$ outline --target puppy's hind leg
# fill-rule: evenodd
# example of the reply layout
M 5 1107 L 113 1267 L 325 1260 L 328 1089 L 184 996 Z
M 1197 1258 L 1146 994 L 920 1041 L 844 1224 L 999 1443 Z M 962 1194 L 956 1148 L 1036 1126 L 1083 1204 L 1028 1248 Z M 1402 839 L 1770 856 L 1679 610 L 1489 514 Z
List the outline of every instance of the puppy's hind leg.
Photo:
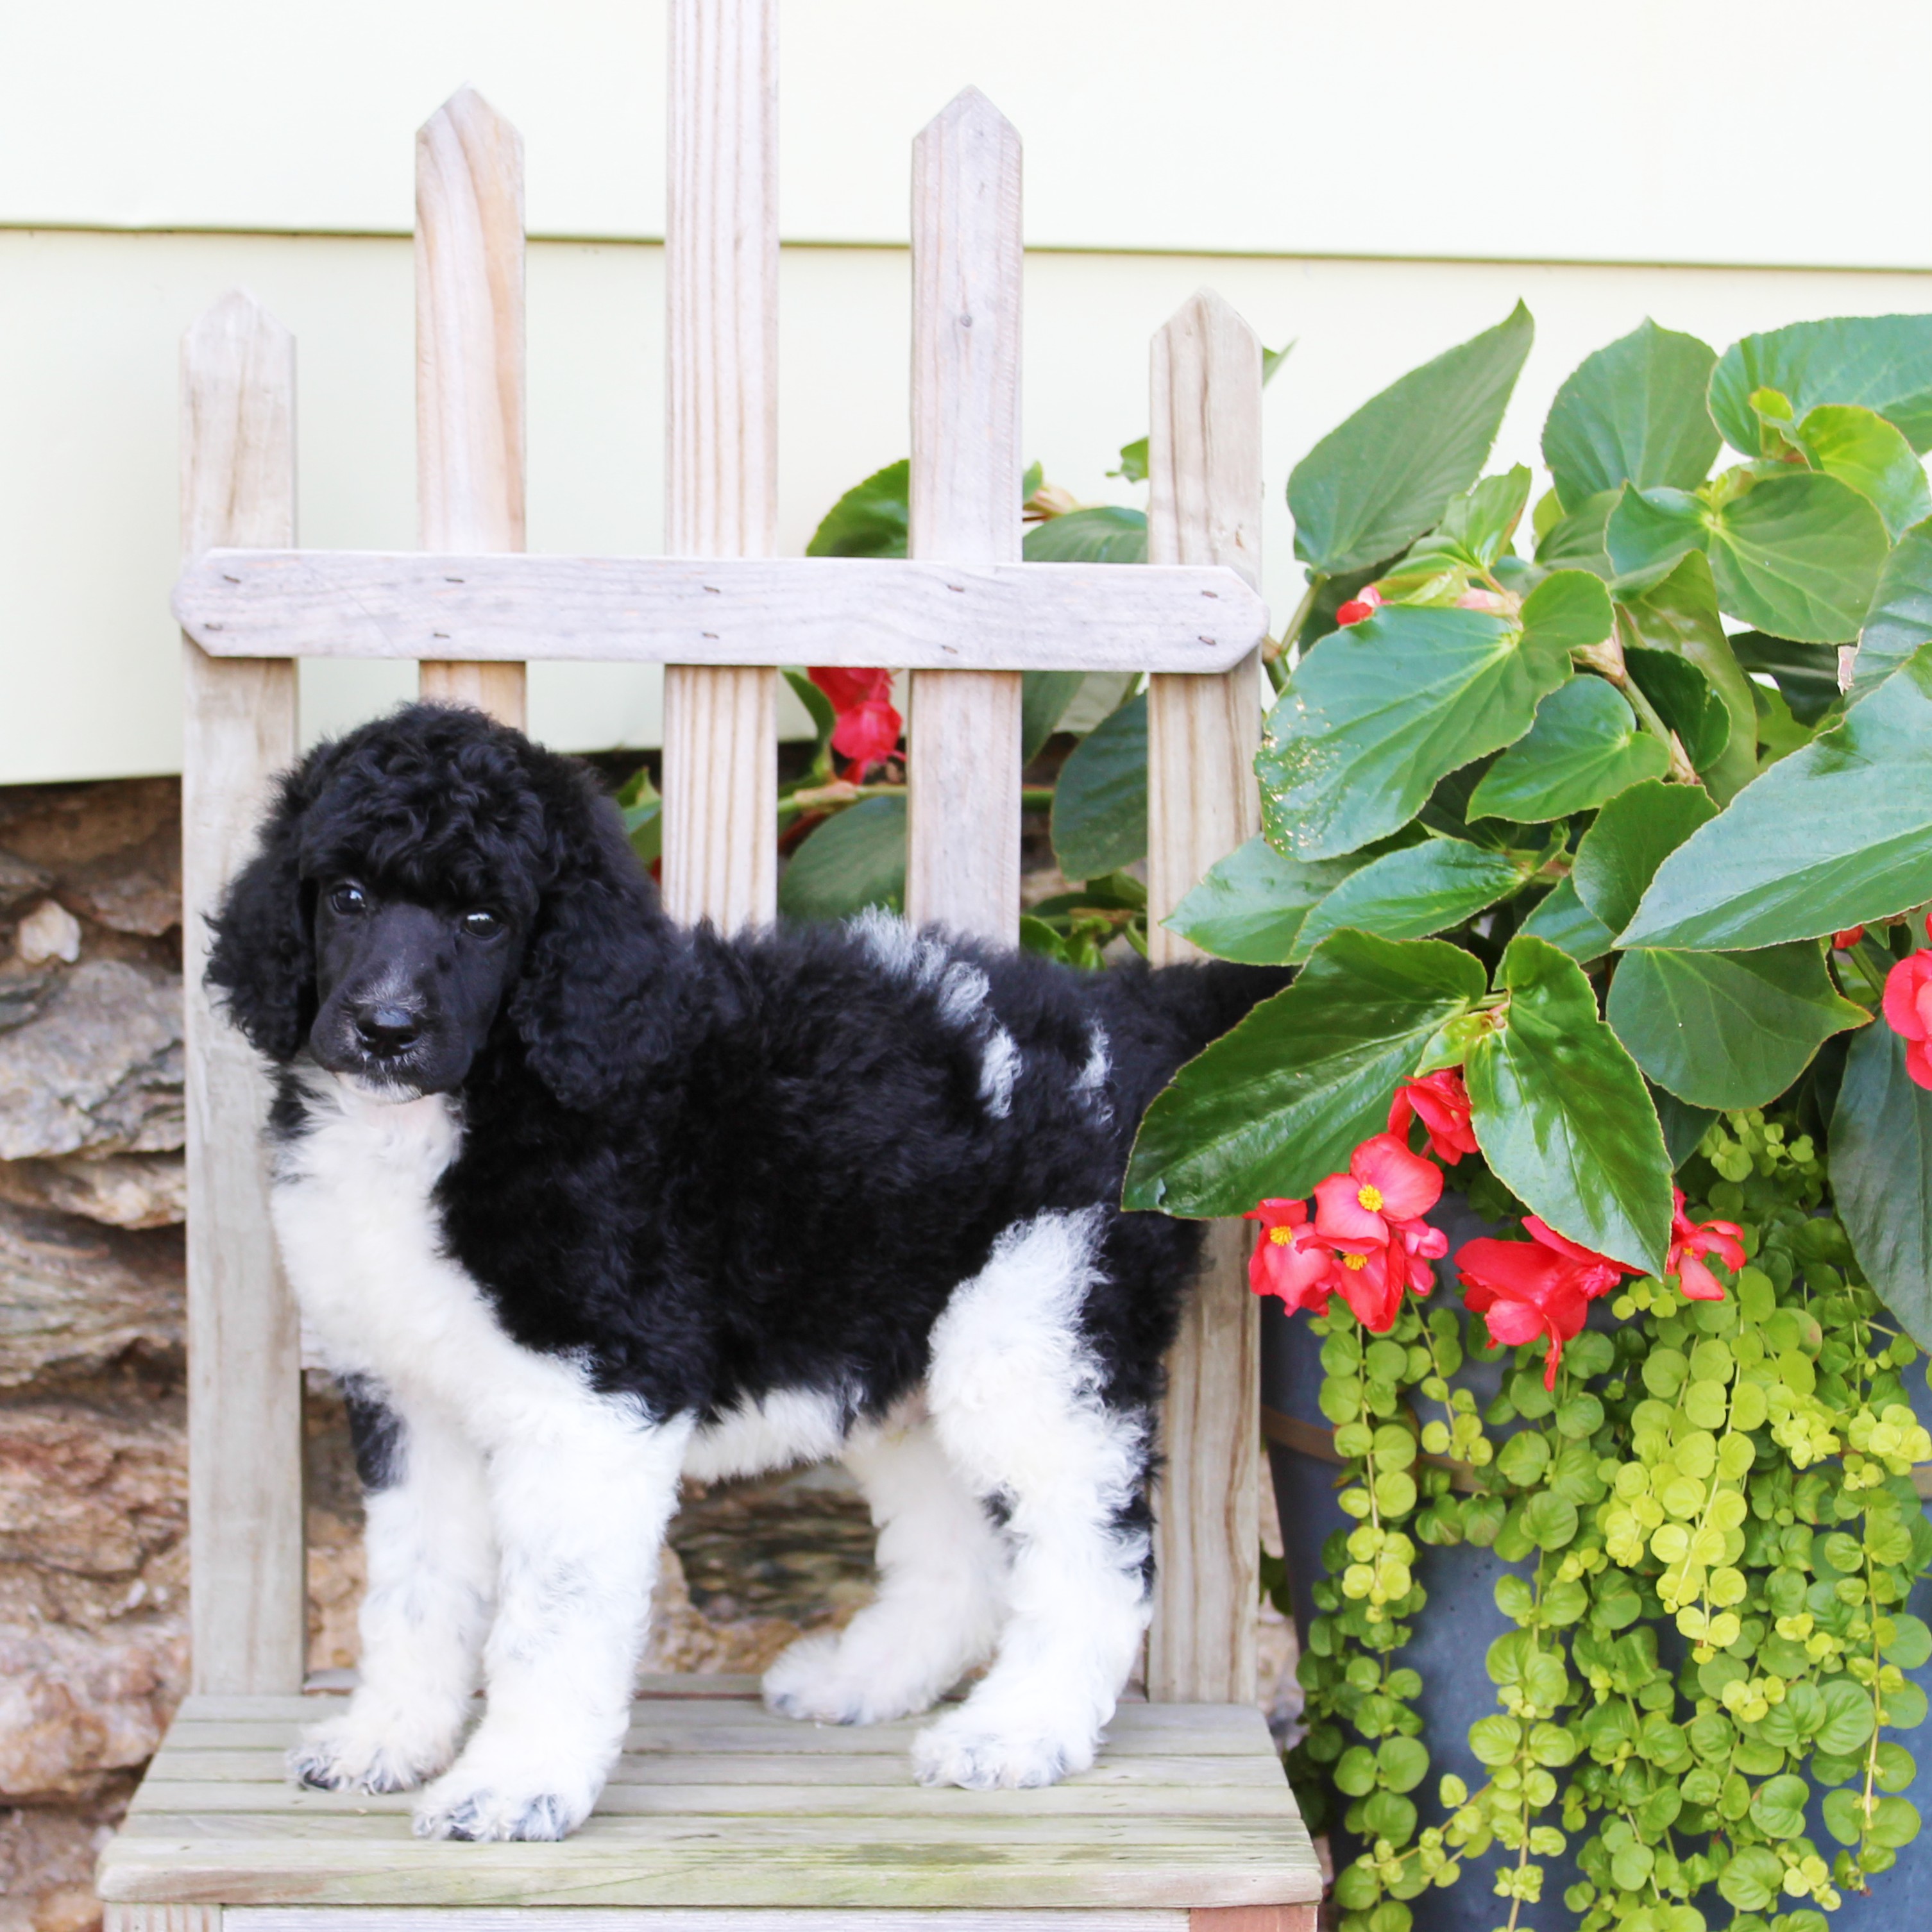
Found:
M 763 1690 L 769 1707 L 787 1716 L 823 1722 L 866 1724 L 924 1710 L 993 1649 L 1001 1609 L 1006 1563 L 1005 1547 L 988 1516 L 942 1450 L 927 1420 L 904 1426 L 868 1429 L 855 1436 L 843 1459 L 864 1490 L 879 1531 L 876 1556 L 882 1576 L 877 1598 L 840 1633 L 803 1638 L 786 1651 L 766 1672 Z
M 391 1792 L 411 1788 L 442 1771 L 452 1759 L 469 1714 L 489 1616 L 495 1559 L 480 1455 L 449 1419 L 427 1408 L 400 1414 L 368 1383 L 352 1383 L 347 1391 L 364 1492 L 367 1588 L 360 1612 L 360 1682 L 345 1712 L 311 1729 L 290 1756 L 290 1771 L 300 1783 L 322 1789 Z
M 996 1663 L 962 1705 L 922 1731 L 914 1744 L 914 1769 L 922 1781 L 980 1789 L 1042 1785 L 1090 1766 L 1149 1621 L 1150 1533 L 1144 1496 L 1153 1420 L 1145 1409 L 1108 1403 L 1104 1375 L 1082 1330 L 1082 1310 L 1100 1279 L 1098 1252 L 1104 1210 L 1040 1215 L 1007 1231 L 981 1274 L 959 1290 L 935 1330 L 928 1395 L 939 1440 L 974 1490 L 1005 1500 L 1012 1552 L 1009 1614 Z

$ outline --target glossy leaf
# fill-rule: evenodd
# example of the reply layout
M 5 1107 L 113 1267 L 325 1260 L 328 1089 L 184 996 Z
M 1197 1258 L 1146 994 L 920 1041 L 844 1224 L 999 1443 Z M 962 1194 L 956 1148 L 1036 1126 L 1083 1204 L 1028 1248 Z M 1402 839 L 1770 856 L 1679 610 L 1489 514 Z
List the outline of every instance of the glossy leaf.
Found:
M 1632 679 L 1668 728 L 1676 733 L 1694 767 L 1700 772 L 1718 761 L 1727 746 L 1730 728 L 1730 713 L 1700 667 L 1676 653 L 1633 644 L 1625 648 L 1626 664 Z
M 823 519 L 807 547 L 807 555 L 903 559 L 908 554 L 910 460 L 902 459 L 879 470 L 844 494 Z
M 1650 1088 L 1651 1098 L 1658 1113 L 1673 1172 L 1678 1169 L 1696 1150 L 1706 1132 L 1718 1115 L 1715 1110 L 1692 1106 L 1652 1082 Z
M 1700 768 L 1700 776 L 1721 806 L 1756 776 L 1756 710 L 1751 685 L 1722 626 L 1708 561 L 1700 553 L 1685 555 L 1666 577 L 1642 591 L 1620 598 L 1621 624 L 1627 641 L 1676 652 L 1701 670 L 1724 704 L 1730 723 L 1724 751 L 1711 766 Z
M 1418 542 L 1408 555 L 1413 559 L 1432 553 L 1460 556 L 1486 568 L 1508 548 L 1527 501 L 1532 478 L 1527 466 L 1518 465 L 1504 474 L 1482 478 L 1468 491 L 1451 500 L 1438 528 Z
M 1546 568 L 1578 568 L 1607 579 L 1615 574 L 1606 548 L 1606 524 L 1618 501 L 1618 492 L 1605 491 L 1586 499 L 1574 510 L 1562 516 L 1539 537 L 1535 553 L 1536 562 Z
M 1899 430 L 1871 410 L 1852 405 L 1826 404 L 1808 411 L 1792 434 L 1795 441 L 1813 467 L 1848 484 L 1868 499 L 1878 511 L 1893 542 L 1909 527 L 1932 514 L 1932 496 L 1922 463 Z
M 1932 519 L 1907 530 L 1888 559 L 1866 616 L 1854 662 L 1850 697 L 1855 702 L 1867 695 L 1932 637 Z
M 1932 1349 L 1932 1091 L 1916 1086 L 1905 1072 L 1904 1041 L 1881 1022 L 1866 1028 L 1850 1045 L 1827 1140 L 1834 1204 L 1851 1240 L 1860 1268 L 1888 1307 L 1922 1347 Z
M 1594 994 L 1580 968 L 1565 955 L 1536 937 L 1518 934 L 1506 950 L 1497 978 L 1510 997 L 1506 1024 L 1481 1036 L 1471 1049 L 1465 1067 L 1476 1137 L 1496 1176 L 1558 1234 L 1619 1261 L 1661 1274 L 1672 1217 L 1671 1168 L 1659 1124 L 1639 1070 L 1598 1014 Z
M 1581 627 L 1577 599 L 1565 586 L 1582 583 L 1609 605 L 1600 584 L 1578 572 L 1551 576 L 1526 604 L 1522 626 L 1487 613 L 1451 608 L 1391 606 L 1321 640 L 1300 662 L 1269 718 L 1256 769 L 1262 784 L 1264 830 L 1277 848 L 1304 860 L 1336 856 L 1393 832 L 1413 817 L 1444 774 L 1512 741 L 1529 728 L 1539 699 L 1569 676 L 1568 634 Z M 1540 598 L 1549 622 L 1533 622 Z
M 1706 477 L 1721 441 L 1705 406 L 1705 395 L 1717 353 L 1696 337 L 1664 329 L 1647 318 L 1636 331 L 1588 356 L 1559 388 L 1542 433 L 1542 452 L 1564 505 L 1574 508 L 1598 492 L 1616 491 L 1627 481 L 1641 490 L 1660 485 L 1692 490 Z
M 1518 931 L 1538 937 L 1586 965 L 1610 952 L 1616 935 L 1585 906 L 1576 892 L 1574 880 L 1567 876 L 1542 900 L 1522 922 Z
M 1523 602 L 1521 614 L 1526 647 L 1538 652 L 1568 652 L 1593 646 L 1609 638 L 1614 628 L 1614 607 L 1600 580 L 1582 571 L 1556 572 L 1545 578 Z
M 1210 955 L 1244 963 L 1267 964 L 1286 963 L 1308 913 L 1364 862 L 1360 855 L 1308 863 L 1286 856 L 1257 836 L 1215 865 L 1162 923 Z
M 802 920 L 839 919 L 873 904 L 902 910 L 905 890 L 907 806 L 902 796 L 865 799 L 815 828 L 793 854 L 780 878 L 778 892 L 778 910 L 786 917 Z
M 1021 760 L 1023 766 L 1031 762 L 1053 733 L 1085 680 L 1083 672 L 1029 671 L 1023 674 Z
M 1522 864 L 1508 856 L 1453 838 L 1432 838 L 1373 860 L 1340 884 L 1308 915 L 1288 959 L 1297 964 L 1331 933 L 1349 926 L 1391 939 L 1420 939 L 1457 925 L 1518 889 L 1526 875 Z
M 1035 524 L 1023 538 L 1023 557 L 1028 562 L 1144 562 L 1146 556 L 1147 521 L 1144 512 L 1129 506 L 1100 506 L 1070 512 Z
M 1679 490 L 1661 487 L 1644 491 L 1627 487 L 1611 509 L 1605 527 L 1604 546 L 1621 589 L 1640 587 L 1666 575 L 1687 551 L 1706 550 L 1708 540 L 1708 512 L 1700 499 Z
M 1612 795 L 1645 778 L 1662 777 L 1668 770 L 1670 754 L 1662 741 L 1641 727 L 1628 704 L 1614 688 L 1598 677 L 1576 676 L 1542 700 L 1529 734 L 1502 753 L 1477 786 L 1468 804 L 1470 814 L 1524 823 L 1544 822 L 1597 806 Z
M 1442 941 L 1394 942 L 1344 931 L 1319 949 L 1288 988 L 1266 1001 L 1184 1068 L 1147 1111 L 1135 1143 L 1124 1193 L 1124 1206 L 1199 1217 L 1241 1212 L 1262 1197 L 1304 1196 L 1325 1174 L 1345 1168 L 1353 1147 L 1384 1126 L 1393 1087 L 1413 1070 L 1423 1048 L 1442 1026 L 1468 1010 L 1485 991 L 1481 967 L 1468 952 Z
M 1628 925 L 1652 878 L 1667 856 L 1716 814 L 1716 806 L 1700 787 L 1648 781 L 1629 789 L 1607 803 L 1578 845 L 1571 878 L 1582 903 L 1614 933 Z
M 1745 337 L 1724 352 L 1712 374 L 1708 394 L 1709 412 L 1727 441 L 1747 457 L 1761 454 L 1758 420 L 1749 400 L 1754 392 L 1768 388 L 1783 393 L 1801 418 L 1820 404 L 1858 404 L 1874 410 L 1898 428 L 1916 452 L 1932 448 L 1932 316 L 1896 315 L 1840 318 L 1798 323 L 1774 331 Z
M 1883 520 L 1868 500 L 1834 477 L 1796 470 L 1766 479 L 1723 506 L 1711 528 L 1708 550 L 1720 609 L 1772 635 L 1814 642 L 1833 642 L 1852 638 L 1862 624 L 1890 547 Z
M 1147 700 L 1144 694 L 1130 700 L 1083 739 L 1061 766 L 1051 818 L 1051 836 L 1057 860 L 1068 879 L 1084 879 L 1120 869 L 1145 856 L 1148 836 Z
M 1748 673 L 1762 672 L 1770 675 L 1793 717 L 1806 724 L 1815 724 L 1840 696 L 1838 687 L 1838 647 L 1774 638 L 1756 631 L 1737 634 L 1730 640 L 1737 661 Z
M 1330 577 L 1400 554 L 1418 536 L 1438 524 L 1450 500 L 1468 488 L 1482 470 L 1533 337 L 1533 322 L 1521 304 L 1503 322 L 1404 376 L 1318 442 L 1293 470 L 1287 499 L 1295 522 L 1295 555 Z
M 1881 920 L 1932 898 L 1932 646 L 1925 647 L 1831 729 L 1771 768 L 1659 868 L 1620 944 L 1738 951 L 1780 944 Z
M 1767 1106 L 1796 1080 L 1826 1038 L 1866 1022 L 1864 1010 L 1843 998 L 1833 985 L 1816 941 L 1732 953 L 1637 950 L 1621 956 L 1607 1001 L 1606 1017 L 1649 1078 L 1693 1106 L 1720 1110 Z

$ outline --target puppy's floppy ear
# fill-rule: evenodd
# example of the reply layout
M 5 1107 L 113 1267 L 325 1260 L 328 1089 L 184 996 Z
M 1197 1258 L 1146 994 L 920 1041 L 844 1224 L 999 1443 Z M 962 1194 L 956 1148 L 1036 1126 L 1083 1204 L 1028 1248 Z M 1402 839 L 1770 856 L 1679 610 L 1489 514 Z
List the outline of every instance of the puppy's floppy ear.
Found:
M 219 992 L 226 1013 L 258 1051 L 278 1062 L 288 1063 L 299 1050 L 314 1012 L 315 993 L 311 923 L 299 868 L 300 820 L 312 796 L 321 752 L 281 778 L 276 804 L 262 828 L 256 853 L 230 883 L 220 911 L 210 921 L 213 942 L 206 972 L 206 983 Z
M 676 932 L 657 905 L 654 889 L 629 845 L 615 808 L 572 774 L 568 794 L 546 798 L 546 813 L 552 824 L 553 878 L 542 896 L 509 1013 L 530 1067 L 566 1106 L 586 1110 L 605 1102 L 629 1076 L 669 1052 L 674 1030 Z

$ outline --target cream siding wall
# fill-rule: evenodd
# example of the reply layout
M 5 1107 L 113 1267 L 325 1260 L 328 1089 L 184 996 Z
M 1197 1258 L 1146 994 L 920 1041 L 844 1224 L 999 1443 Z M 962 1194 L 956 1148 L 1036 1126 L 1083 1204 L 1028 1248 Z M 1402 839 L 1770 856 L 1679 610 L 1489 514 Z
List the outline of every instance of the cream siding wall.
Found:
M 1477 6 L 1448 37 L 1432 8 L 1140 1 L 789 1 L 785 13 L 781 542 L 796 550 L 839 490 L 905 450 L 907 140 L 958 83 L 977 81 L 1018 121 L 1028 142 L 1026 448 L 1083 496 L 1136 500 L 1104 474 L 1119 443 L 1144 429 L 1147 338 L 1196 286 L 1220 287 L 1271 344 L 1299 343 L 1268 398 L 1269 596 L 1281 608 L 1298 592 L 1282 485 L 1309 442 L 1395 374 L 1528 300 L 1540 332 L 1498 458 L 1530 460 L 1550 395 L 1581 355 L 1649 314 L 1714 342 L 1810 314 L 1932 308 L 1932 222 L 1914 222 L 1932 160 L 1902 96 L 1932 50 L 1932 14 L 1892 3 L 1840 8 L 1829 44 L 1753 67 L 1753 121 L 1774 124 L 1837 87 L 1861 90 L 1860 142 L 1816 145 L 1764 182 L 1721 142 L 1738 108 L 1716 95 L 1725 32 L 1765 48 L 1810 16 L 1793 5 Z M 458 82 L 473 80 L 525 132 L 533 236 L 530 256 L 530 544 L 541 550 L 653 550 L 662 530 L 662 6 L 338 0 L 327 7 L 72 0 L 0 24 L 0 782 L 170 770 L 178 760 L 177 646 L 165 599 L 176 566 L 175 359 L 181 329 L 225 287 L 248 286 L 298 336 L 300 540 L 316 545 L 406 547 L 414 542 L 410 131 Z M 552 666 L 532 673 L 533 728 L 578 749 L 656 741 L 657 676 L 626 668 Z M 339 727 L 411 688 L 410 668 L 310 665 L 303 672 L 304 729 Z

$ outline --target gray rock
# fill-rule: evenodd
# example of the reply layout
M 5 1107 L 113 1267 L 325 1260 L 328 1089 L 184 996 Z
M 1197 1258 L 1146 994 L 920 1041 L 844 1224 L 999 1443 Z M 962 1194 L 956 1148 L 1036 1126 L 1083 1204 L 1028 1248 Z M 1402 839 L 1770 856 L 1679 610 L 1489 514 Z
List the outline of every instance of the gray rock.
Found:
M 31 1019 L 0 1035 L 0 1160 L 16 1160 L 72 1154 L 164 1151 L 179 1148 L 184 1142 L 182 989 L 179 977 L 157 968 L 117 959 L 88 960 L 64 974 Z
M 58 1211 L 123 1228 L 143 1229 L 182 1224 L 186 1219 L 185 1160 L 178 1154 L 67 1156 L 49 1160 L 0 1161 L 0 1199 L 15 1205 Z
M 170 1229 L 132 1234 L 74 1218 L 0 1204 L 0 1390 L 23 1388 L 44 1376 L 92 1374 L 137 1344 L 154 1354 L 175 1355 L 185 1342 L 184 1270 L 182 1237 Z
M 0 850 L 0 916 L 6 916 L 29 900 L 45 892 L 51 883 L 50 875 L 41 868 Z

